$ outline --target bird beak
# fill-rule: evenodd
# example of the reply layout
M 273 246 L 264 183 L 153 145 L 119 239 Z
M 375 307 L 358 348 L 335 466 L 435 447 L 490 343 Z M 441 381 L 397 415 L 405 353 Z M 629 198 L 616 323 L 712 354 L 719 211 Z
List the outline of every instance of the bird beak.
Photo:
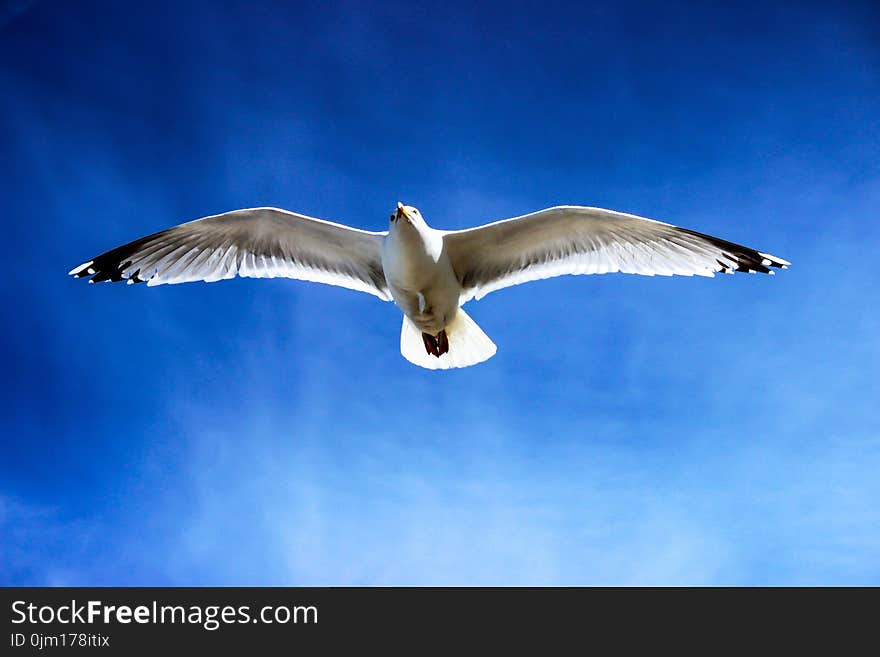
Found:
M 397 218 L 399 219 L 402 217 L 409 219 L 409 216 L 406 211 L 403 204 L 400 202 L 398 202 L 397 209 Z

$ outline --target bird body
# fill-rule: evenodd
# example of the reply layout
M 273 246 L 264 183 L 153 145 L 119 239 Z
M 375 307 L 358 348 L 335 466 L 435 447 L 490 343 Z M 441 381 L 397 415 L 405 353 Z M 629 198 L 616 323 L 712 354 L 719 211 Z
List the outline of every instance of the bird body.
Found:
M 461 288 L 444 247 L 443 233 L 428 226 L 416 209 L 401 206 L 397 216 L 391 223 L 389 233 L 383 242 L 382 261 L 385 277 L 393 300 L 421 331 L 436 336 L 454 319 L 459 307 Z
M 155 285 L 201 280 L 210 282 L 235 277 L 283 277 L 332 284 L 372 294 L 383 300 L 394 301 L 403 313 L 401 353 L 410 362 L 429 369 L 465 368 L 494 356 L 497 347 L 460 306 L 504 287 L 559 275 L 621 272 L 648 275 L 714 276 L 718 272 L 773 273 L 772 268 L 787 268 L 789 261 L 738 244 L 662 222 L 600 208 L 561 206 L 460 231 L 446 231 L 430 228 L 416 208 L 399 203 L 386 232 L 365 231 L 275 208 L 257 208 L 233 211 L 189 222 L 117 247 L 73 269 L 69 274 L 92 282 L 117 281 Z

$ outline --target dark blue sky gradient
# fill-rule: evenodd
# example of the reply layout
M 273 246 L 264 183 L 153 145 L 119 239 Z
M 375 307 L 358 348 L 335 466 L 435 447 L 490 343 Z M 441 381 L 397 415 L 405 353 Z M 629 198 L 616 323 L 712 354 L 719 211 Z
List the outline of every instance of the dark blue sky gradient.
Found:
M 0 475 L 0 584 L 138 585 L 407 584 L 880 584 L 880 409 L 876 379 L 880 353 L 876 255 L 880 193 L 880 15 L 869 3 L 736 3 L 728 9 L 673 2 L 380 4 L 232 2 L 149 3 L 0 1 L 0 144 L 5 307 Z M 394 306 L 348 290 L 286 280 L 241 280 L 154 288 L 81 284 L 64 276 L 71 267 L 115 245 L 183 221 L 240 207 L 275 205 L 368 229 L 383 229 L 397 199 L 417 206 L 435 228 L 459 228 L 563 203 L 602 206 L 661 219 L 765 250 L 795 263 L 778 277 L 648 278 L 620 275 L 554 279 L 498 292 L 468 309 L 500 349 L 485 365 L 445 374 L 418 370 L 399 356 L 400 315 Z

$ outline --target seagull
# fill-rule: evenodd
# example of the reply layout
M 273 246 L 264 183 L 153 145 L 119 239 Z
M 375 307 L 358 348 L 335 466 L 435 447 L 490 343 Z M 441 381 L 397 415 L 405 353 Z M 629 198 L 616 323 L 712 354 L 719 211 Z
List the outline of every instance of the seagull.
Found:
M 417 208 L 398 202 L 387 231 L 371 232 L 273 207 L 243 209 L 197 219 L 119 246 L 76 267 L 68 273 L 93 283 L 109 281 L 157 285 L 201 281 L 212 282 L 237 276 L 259 278 L 283 277 L 334 285 L 369 293 L 385 301 L 393 301 L 403 313 L 400 347 L 402 355 L 413 364 L 432 370 L 467 367 L 487 360 L 496 353 L 496 346 L 460 306 L 502 288 L 556 276 L 621 272 L 644 275 L 713 277 L 717 273 L 774 273 L 773 268 L 786 269 L 791 263 L 778 257 L 685 228 L 629 214 L 594 207 L 558 206 L 464 230 L 448 231 L 430 227 Z

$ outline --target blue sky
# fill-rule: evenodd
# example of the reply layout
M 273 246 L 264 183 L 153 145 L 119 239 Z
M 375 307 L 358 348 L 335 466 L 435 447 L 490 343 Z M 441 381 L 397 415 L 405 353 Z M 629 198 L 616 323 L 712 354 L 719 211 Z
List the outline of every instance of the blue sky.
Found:
M 876 378 L 880 355 L 877 266 L 880 104 L 879 14 L 870 4 L 738 3 L 735 9 L 672 2 L 379 4 L 161 1 L 145 4 L 82 2 L 0 2 L 0 187 L 4 208 L 4 367 L 0 448 L 0 585 L 785 584 L 880 584 L 880 408 Z M 500 349 L 487 364 L 457 372 L 428 372 L 411 366 L 399 355 L 400 314 L 393 305 L 347 290 L 287 280 L 244 280 L 162 287 L 89 286 L 65 277 L 71 266 L 120 243 L 187 220 L 240 207 L 275 205 L 377 231 L 399 199 L 417 206 L 436 228 L 459 228 L 563 203 L 601 206 L 661 219 L 769 251 L 795 263 L 782 275 L 657 279 L 622 275 L 559 278 L 501 291 L 467 308 Z

